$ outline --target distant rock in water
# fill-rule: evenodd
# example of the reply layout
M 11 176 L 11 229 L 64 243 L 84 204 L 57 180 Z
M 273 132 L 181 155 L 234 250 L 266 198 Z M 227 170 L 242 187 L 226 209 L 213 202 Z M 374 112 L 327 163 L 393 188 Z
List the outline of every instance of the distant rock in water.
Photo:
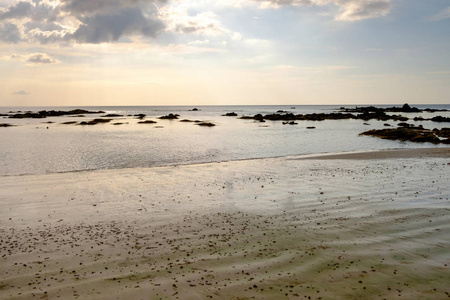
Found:
M 195 124 L 196 125 L 204 127 L 212 127 L 216 126 L 215 124 L 208 122 L 202 122 Z
M 199 109 L 197 108 L 193 108 L 193 109 L 189 111 L 199 111 Z
M 144 121 L 139 121 L 138 124 L 154 124 L 158 122 L 151 120 L 146 120 Z
M 94 125 L 104 123 L 108 123 L 113 119 L 96 119 L 86 122 L 84 121 L 79 123 L 78 125 Z
M 0 123 L 0 127 L 9 127 L 16 126 L 11 124 L 6 123 Z
M 357 119 L 366 121 L 374 119 L 384 121 L 390 120 L 399 121 L 407 121 L 409 118 L 397 115 L 389 115 L 383 112 L 366 112 L 356 115 L 349 113 L 323 113 L 301 114 L 296 115 L 289 112 L 269 114 L 264 115 L 260 114 L 254 115 L 253 117 L 249 116 L 243 116 L 239 119 L 252 119 L 260 121 L 260 120 L 281 121 L 315 121 L 334 120 Z
M 447 109 L 433 109 L 429 108 L 423 109 L 423 110 L 416 107 L 412 107 L 407 103 L 406 103 L 401 107 L 394 107 L 396 106 L 386 108 L 382 108 L 371 106 L 363 107 L 349 108 L 341 107 L 340 110 L 346 112 L 357 112 L 361 113 L 374 112 L 380 113 L 381 112 L 397 112 L 410 113 L 427 112 L 448 111 Z
M 65 122 L 61 123 L 61 124 L 66 125 L 75 124 L 78 122 L 74 121 L 69 121 Z
M 308 126 L 310 127 L 306 127 L 306 129 L 316 129 L 316 127 L 312 126 Z
M 100 116 L 102 117 L 123 117 L 123 115 L 117 114 L 107 114 L 105 115 Z
M 144 114 L 136 114 L 133 116 L 137 117 L 137 118 L 142 120 L 145 116 L 146 118 L 146 115 Z
M 159 119 L 178 119 L 179 115 L 178 114 L 174 114 L 170 113 L 171 114 L 159 117 Z
M 437 116 L 430 119 L 430 120 L 434 122 L 450 122 L 450 117 Z
M 178 122 L 194 122 L 194 121 L 187 119 L 183 119 Z
M 228 113 L 227 113 L 221 116 L 228 116 L 233 117 L 238 115 L 234 112 L 230 112 Z
M 11 115 L 9 115 L 9 118 L 39 118 L 54 117 L 68 115 L 92 114 L 97 114 L 104 113 L 104 111 L 90 111 L 79 109 L 74 109 L 76 110 L 64 111 L 53 111 L 55 110 L 48 111 L 44 110 L 36 113 L 32 112 L 18 113 Z

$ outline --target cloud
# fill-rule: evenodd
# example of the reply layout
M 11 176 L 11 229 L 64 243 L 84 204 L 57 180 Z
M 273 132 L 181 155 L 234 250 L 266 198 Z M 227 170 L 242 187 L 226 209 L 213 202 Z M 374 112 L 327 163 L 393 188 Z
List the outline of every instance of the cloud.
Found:
M 188 9 L 183 7 L 173 6 L 161 11 L 162 17 L 167 25 L 167 30 L 174 32 L 186 34 L 217 36 L 230 33 L 230 31 L 222 27 L 215 13 L 208 11 L 202 12 L 195 15 L 190 15 Z
M 60 62 L 57 60 L 52 58 L 46 54 L 42 53 L 37 53 L 39 54 L 33 54 L 29 56 L 26 60 L 26 62 L 33 64 L 38 64 L 36 65 L 45 64 L 54 64 Z
M 0 9 L 0 40 L 9 43 L 17 43 L 21 41 L 47 43 L 65 43 L 69 42 L 86 43 L 100 43 L 117 41 L 123 37 L 140 36 L 155 37 L 163 32 L 165 25 L 161 18 L 158 5 L 166 3 L 166 1 L 132 0 L 61 0 L 57 1 L 43 0 L 34 0 L 30 1 L 21 1 Z
M 19 2 L 15 5 L 9 6 L 9 7 L 0 12 L 0 20 L 14 19 L 18 19 L 29 16 L 31 12 L 33 7 L 31 3 L 27 2 Z
M 61 62 L 58 60 L 53 58 L 47 54 L 43 53 L 33 53 L 24 55 L 20 54 L 15 54 L 11 55 L 11 58 L 14 59 L 23 61 L 30 65 L 46 65 L 58 63 Z
M 119 40 L 122 36 L 141 35 L 152 37 L 156 37 L 164 29 L 164 25 L 159 19 L 144 16 L 142 12 L 139 8 L 127 8 L 112 14 L 98 14 L 91 16 L 81 18 L 83 24 L 71 35 L 69 37 L 81 43 L 98 43 L 115 41 Z
M 442 10 L 436 14 L 430 17 L 430 20 L 433 21 L 439 21 L 450 18 L 450 6 Z
M 8 23 L 4 25 L 0 24 L 0 41 L 2 41 L 8 43 L 15 44 L 22 41 L 21 33 L 19 29 L 15 24 L 10 24 Z
M 12 95 L 21 95 L 19 96 L 25 95 L 29 95 L 29 93 L 23 90 L 21 90 L 19 91 L 13 92 Z
M 391 0 L 249 0 L 258 3 L 261 8 L 277 8 L 289 6 L 327 6 L 334 5 L 339 9 L 333 14 L 336 21 L 354 21 L 385 16 L 391 11 Z

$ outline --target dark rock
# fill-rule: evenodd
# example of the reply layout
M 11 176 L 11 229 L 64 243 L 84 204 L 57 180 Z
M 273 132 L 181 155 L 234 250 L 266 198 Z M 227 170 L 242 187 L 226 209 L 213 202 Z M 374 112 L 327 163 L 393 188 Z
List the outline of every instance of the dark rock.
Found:
M 137 118 L 142 120 L 145 116 L 146 118 L 146 115 L 144 114 L 136 114 L 133 116 L 137 117 Z
M 79 123 L 79 125 L 94 125 L 102 123 L 107 123 L 111 121 L 113 119 L 96 119 L 86 122 L 84 121 Z
M 221 116 L 233 116 L 233 117 L 238 115 L 234 112 L 229 112 L 231 113 L 227 113 Z
M 198 108 L 194 108 L 190 111 L 199 111 L 199 109 Z
M 6 123 L 0 123 L 0 127 L 9 127 L 16 126 L 11 124 Z
M 387 127 L 388 127 L 392 126 L 388 123 L 384 123 L 383 125 Z
M 117 114 L 108 114 L 101 116 L 102 117 L 123 117 L 123 115 Z
M 74 124 L 78 123 L 75 121 L 69 121 L 61 123 L 62 124 L 67 125 Z
M 450 122 L 450 117 L 437 116 L 430 119 L 430 120 L 434 122 Z
M 416 142 L 424 143 L 422 142 L 428 142 L 436 144 L 441 143 L 441 140 L 431 130 L 423 129 L 400 127 L 401 128 L 390 129 L 372 130 L 361 133 L 361 135 L 365 135 L 372 136 L 384 139 L 405 141 Z
M 178 122 L 194 122 L 194 121 L 187 119 L 183 119 Z M 199 122 L 200 122 L 200 121 L 199 120 Z
M 104 111 L 90 111 L 79 109 L 74 109 L 76 110 L 64 111 L 53 111 L 55 110 L 48 111 L 44 110 L 36 113 L 31 112 L 19 113 L 13 115 L 9 115 L 9 118 L 41 118 L 52 117 L 68 115 L 90 114 L 95 114 L 104 113 Z
M 151 120 L 146 120 L 144 121 L 139 121 L 138 124 L 154 124 L 158 122 Z
M 171 114 L 159 117 L 159 119 L 178 119 L 179 115 L 178 114 L 174 114 L 170 113 Z
M 206 127 L 211 127 L 216 126 L 215 124 L 208 122 L 201 122 L 194 125 L 196 125 Z
M 316 129 L 316 127 L 312 126 L 310 126 L 305 128 L 309 129 Z
M 438 129 L 434 128 L 436 129 L 433 129 L 433 132 L 438 136 L 444 138 L 450 138 L 450 128 L 446 128 Z

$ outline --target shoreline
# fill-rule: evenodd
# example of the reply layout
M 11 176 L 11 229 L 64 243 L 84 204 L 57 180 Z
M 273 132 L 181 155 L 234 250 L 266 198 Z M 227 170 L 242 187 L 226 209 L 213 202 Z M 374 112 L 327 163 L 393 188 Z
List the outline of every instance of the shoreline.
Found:
M 197 299 L 201 298 L 238 299 L 242 298 L 277 299 L 283 298 L 342 299 L 356 298 L 373 299 L 400 297 L 428 299 L 445 298 L 449 296 L 450 258 L 448 236 L 450 229 L 448 150 L 408 150 L 408 158 L 367 160 L 327 159 L 301 159 L 285 157 L 177 166 L 0 177 L 0 226 L 2 254 L 0 261 L 0 298 L 11 299 L 47 298 L 52 299 Z M 422 158 L 422 151 L 440 156 Z M 390 156 L 397 156 L 400 151 L 388 150 Z
M 369 160 L 374 159 L 416 158 L 423 157 L 433 157 L 450 158 L 450 147 L 431 147 L 429 148 L 396 148 L 355 151 L 316 153 L 311 154 L 289 155 L 254 158 L 248 158 L 219 161 L 211 161 L 195 163 L 175 164 L 149 166 L 147 167 L 124 168 L 112 169 L 94 169 L 53 172 L 33 174 L 34 173 L 12 174 L 0 175 L 0 177 L 31 176 L 57 174 L 64 174 L 105 171 L 122 171 L 138 169 L 169 168 L 173 168 L 187 166 L 194 166 L 198 165 L 227 163 L 247 161 L 254 161 L 272 159 L 303 160 L 316 160 L 339 159 Z

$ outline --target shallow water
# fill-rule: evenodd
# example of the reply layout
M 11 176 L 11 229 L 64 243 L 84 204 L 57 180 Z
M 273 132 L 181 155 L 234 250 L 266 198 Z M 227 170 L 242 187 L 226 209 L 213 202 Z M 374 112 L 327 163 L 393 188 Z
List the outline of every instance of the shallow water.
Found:
M 384 128 L 383 123 L 397 124 L 395 122 L 369 121 L 370 125 L 366 125 L 360 120 L 301 121 L 295 126 L 269 121 L 264 123 L 221 116 L 228 112 L 236 112 L 239 116 L 274 113 L 279 110 L 290 111 L 296 114 L 316 113 L 336 111 L 340 106 L 250 106 L 198 106 L 199 111 L 191 111 L 193 107 L 182 106 L 108 107 L 76 107 L 91 110 L 97 110 L 125 115 L 117 118 L 110 123 L 91 126 L 63 125 L 62 122 L 90 120 L 100 115 L 88 115 L 82 118 L 70 116 L 54 117 L 43 119 L 1 119 L 0 123 L 8 123 L 21 126 L 0 128 L 0 175 L 36 174 L 88 170 L 129 168 L 198 163 L 331 152 L 396 148 L 429 147 L 434 145 L 383 140 L 359 135 L 362 131 Z M 209 121 L 218 125 L 211 128 L 198 127 L 192 123 L 183 123 L 178 120 L 160 120 L 156 118 L 169 113 L 179 114 L 181 119 Z M 75 107 L 0 107 L 0 113 L 22 110 L 38 111 L 44 109 L 69 110 Z M 138 120 L 132 115 L 146 113 L 146 119 L 156 120 L 158 124 L 137 124 Z M 426 128 L 435 128 L 448 127 L 447 123 L 415 122 L 410 123 L 421 124 Z M 439 112 L 434 114 L 427 113 L 419 114 L 428 118 L 434 115 L 450 116 L 448 112 Z M 429 106 L 416 107 L 450 108 L 450 106 Z M 413 119 L 417 114 L 403 114 Z M 118 121 L 126 124 L 113 126 Z M 306 129 L 314 125 L 316 129 Z

